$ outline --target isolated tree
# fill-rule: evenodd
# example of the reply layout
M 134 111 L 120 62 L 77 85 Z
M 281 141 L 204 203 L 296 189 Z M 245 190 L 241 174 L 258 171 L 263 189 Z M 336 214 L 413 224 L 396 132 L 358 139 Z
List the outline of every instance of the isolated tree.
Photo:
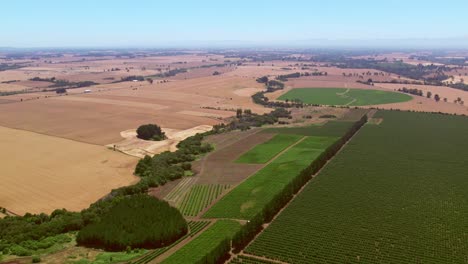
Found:
M 427 93 L 427 98 L 431 98 L 432 96 L 432 94 L 429 90 Z
M 435 94 L 434 98 L 436 102 L 439 102 L 440 100 L 440 96 L 437 94 Z
M 267 76 L 263 76 L 263 77 L 258 78 L 255 80 L 259 83 L 267 83 L 269 79 L 268 78 Z
M 149 78 L 147 78 L 146 81 L 151 84 L 153 84 L 153 79 Z
M 56 91 L 57 94 L 63 94 L 67 92 L 68 91 L 64 88 L 57 88 Z
M 137 130 L 137 137 L 141 139 L 148 140 L 153 140 L 158 141 L 163 140 L 167 138 L 165 134 L 159 126 L 155 124 L 147 124 L 145 125 L 141 125 Z
M 242 118 L 242 112 L 243 114 L 242 108 L 241 110 L 240 108 L 236 110 L 236 117 L 238 118 Z

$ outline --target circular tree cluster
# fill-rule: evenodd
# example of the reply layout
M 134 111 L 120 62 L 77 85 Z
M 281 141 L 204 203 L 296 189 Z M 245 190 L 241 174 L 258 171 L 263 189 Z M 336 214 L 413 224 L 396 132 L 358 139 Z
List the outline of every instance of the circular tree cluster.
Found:
M 169 245 L 181 237 L 188 233 L 188 229 L 187 222 L 178 210 L 172 207 L 166 202 L 144 194 L 140 194 L 123 198 L 106 213 L 101 217 L 100 221 L 89 225 L 80 230 L 77 236 L 77 244 L 95 248 L 101 248 L 110 251 L 122 251 L 129 247 L 134 248 L 157 248 Z
M 165 134 L 159 126 L 154 124 L 148 124 L 144 125 L 141 125 L 137 130 L 137 137 L 144 140 L 153 140 L 158 141 L 163 140 L 167 138 Z

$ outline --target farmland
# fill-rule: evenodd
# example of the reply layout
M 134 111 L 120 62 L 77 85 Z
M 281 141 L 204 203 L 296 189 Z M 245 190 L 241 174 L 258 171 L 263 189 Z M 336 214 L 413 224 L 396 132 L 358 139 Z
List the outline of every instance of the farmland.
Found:
M 313 161 L 325 148 L 337 139 L 333 137 L 320 137 L 310 136 L 292 146 L 266 166 L 243 182 L 225 196 L 210 209 L 204 216 L 208 218 L 223 218 L 248 219 L 259 213 L 269 201 L 303 169 Z
M 384 119 L 380 125 L 366 125 L 356 136 L 292 202 L 245 251 L 249 253 L 292 263 L 308 263 L 312 262 L 327 263 L 462 263 L 467 261 L 468 241 L 466 234 L 466 221 L 468 217 L 466 172 L 467 168 L 468 144 L 464 139 L 468 133 L 468 122 L 466 117 L 402 112 L 378 112 L 374 117 Z
M 235 232 L 239 230 L 241 225 L 238 222 L 229 220 L 218 220 L 205 231 L 197 237 L 184 246 L 175 253 L 163 261 L 162 262 L 163 264 L 180 263 L 198 263 L 198 261 L 202 260 L 206 253 L 216 249 L 217 246 L 224 240 L 228 239 L 233 236 Z
M 244 154 L 235 161 L 241 163 L 255 163 L 259 164 L 266 163 L 283 150 L 303 137 L 299 135 L 289 134 L 278 134 L 270 140 L 264 143 L 258 145 Z
M 359 106 L 383 104 L 402 102 L 408 101 L 412 99 L 412 97 L 408 95 L 400 93 L 378 90 L 356 89 L 334 88 L 297 88 L 289 91 L 278 98 L 280 100 L 291 100 L 298 99 L 308 104 L 331 105 L 340 105 Z
M 0 127 L 0 144 L 2 148 L 0 155 L 2 162 L 0 193 L 0 206 L 21 215 L 27 212 L 36 213 L 44 212 L 49 213 L 58 208 L 65 208 L 76 211 L 86 208 L 93 202 L 109 193 L 112 189 L 131 184 L 138 179 L 132 175 L 137 159 L 107 149 L 103 146 L 99 146 L 8 128 Z
M 291 134 L 307 136 L 338 137 L 344 134 L 353 124 L 353 122 L 347 121 L 330 121 L 324 124 L 316 124 L 308 126 L 290 127 L 280 127 L 268 128 L 264 130 L 267 133 L 272 133 Z
M 212 201 L 216 199 L 220 195 L 224 192 L 223 191 L 229 188 L 229 185 L 216 185 L 213 184 L 209 185 L 193 185 L 189 192 L 183 199 L 179 207 L 179 209 L 183 215 L 188 216 L 194 216 L 198 215 L 201 211 L 210 205 Z
M 427 85 L 422 81 L 373 69 L 340 68 L 342 60 L 350 63 L 353 52 L 338 54 L 282 51 L 215 50 L 165 51 L 101 51 L 106 56 L 95 56 L 84 51 L 65 51 L 55 57 L 53 51 L 26 54 L 24 59 L 9 58 L 0 51 L 0 62 L 22 67 L 0 71 L 0 140 L 2 165 L 0 191 L 0 217 L 9 240 L 5 248 L 5 236 L 0 238 L 0 256 L 13 247 L 32 247 L 65 231 L 78 232 L 94 221 L 102 220 L 108 202 L 118 201 L 121 197 L 144 193 L 165 200 L 178 209 L 189 224 L 190 232 L 170 245 L 157 249 L 132 249 L 132 253 L 103 251 L 74 246 L 74 240 L 55 255 L 39 251 L 29 251 L 40 256 L 44 263 L 66 263 L 70 254 L 79 263 L 127 261 L 181 263 L 223 259 L 229 251 L 231 263 L 310 263 L 309 259 L 318 263 L 427 263 L 466 262 L 466 211 L 466 179 L 461 176 L 466 170 L 466 118 L 436 115 L 381 112 L 374 116 L 377 109 L 405 109 L 446 113 L 468 114 L 465 91 L 444 86 Z M 158 124 L 169 139 L 162 141 L 145 141 L 136 137 L 136 128 L 143 124 Z M 184 138 L 210 130 L 198 143 L 213 147 L 213 152 L 200 152 L 176 146 Z M 85 88 L 66 87 L 66 93 L 57 93 L 51 78 L 60 82 L 88 82 L 97 83 Z M 432 98 L 393 92 L 402 86 L 434 93 Z M 133 176 L 138 158 L 179 149 L 178 155 L 167 153 L 140 163 L 138 178 Z M 463 66 L 439 70 L 455 76 L 446 80 L 460 80 L 467 71 Z M 22 215 L 28 212 L 39 214 L 9 221 L 7 215 Z M 334 157 L 351 136 L 367 122 L 366 126 Z M 97 201 L 95 209 L 83 213 L 77 212 Z M 380 59 L 401 57 L 394 54 L 376 54 Z M 17 253 L 8 252 L 6 259 L 16 261 Z M 280 89 L 268 82 L 282 80 Z M 403 61 L 420 62 L 404 54 Z M 255 94 L 264 94 L 263 103 L 256 100 Z M 73 212 L 51 211 L 62 207 Z M 304 105 L 294 99 L 320 105 Z M 31 263 L 30 256 L 17 261 Z M 439 101 L 434 100 L 435 93 L 441 96 Z M 230 250 L 228 241 L 234 233 Z M 375 83 L 364 82 L 372 77 Z

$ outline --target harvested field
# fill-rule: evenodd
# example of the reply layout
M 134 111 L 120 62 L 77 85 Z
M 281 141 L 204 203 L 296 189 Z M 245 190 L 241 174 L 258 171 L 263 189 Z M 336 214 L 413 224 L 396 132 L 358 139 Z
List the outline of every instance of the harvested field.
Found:
M 382 87 L 386 89 L 393 90 L 397 90 L 401 88 L 405 87 L 409 89 L 415 89 L 422 90 L 425 96 L 430 91 L 433 95 L 437 94 L 441 97 L 441 101 L 443 98 L 447 98 L 448 102 L 451 103 L 459 97 L 468 104 L 468 92 L 461 90 L 448 87 L 441 86 L 421 85 L 394 84 L 378 83 L 376 86 Z
M 58 208 L 65 208 L 69 210 L 77 211 L 86 208 L 92 203 L 109 193 L 112 189 L 131 184 L 138 179 L 132 175 L 137 159 L 109 150 L 102 146 L 97 146 L 9 128 L 0 127 L 0 144 L 3 150 L 0 154 L 0 158 L 3 162 L 1 177 L 0 194 L 0 205 L 17 214 L 23 214 L 27 212 L 36 213 L 44 212 L 49 213 Z
M 145 123 L 156 123 L 162 127 L 167 127 L 184 130 L 201 125 L 213 125 L 218 124 L 225 118 L 233 115 L 236 108 L 248 108 L 261 113 L 271 111 L 253 103 L 250 97 L 235 95 L 237 90 L 262 86 L 251 79 L 232 77 L 211 76 L 187 80 L 181 80 L 164 83 L 130 82 L 100 85 L 89 88 L 94 92 L 87 94 L 79 94 L 84 92 L 83 88 L 70 90 L 70 93 L 79 93 L 66 96 L 57 96 L 53 93 L 24 94 L 2 97 L 6 104 L 0 104 L 0 125 L 27 130 L 89 143 L 104 145 L 121 141 L 120 132 L 133 128 Z M 36 100 L 20 101 L 29 97 Z M 44 98 L 44 96 L 54 96 L 51 98 Z M 14 99 L 19 102 L 13 104 Z

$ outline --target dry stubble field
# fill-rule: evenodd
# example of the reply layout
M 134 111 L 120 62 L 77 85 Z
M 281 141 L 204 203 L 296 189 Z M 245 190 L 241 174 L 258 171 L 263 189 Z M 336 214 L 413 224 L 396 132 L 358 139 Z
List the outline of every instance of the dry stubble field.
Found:
M 27 212 L 36 213 L 44 212 L 49 213 L 58 208 L 64 208 L 75 211 L 87 208 L 92 203 L 109 193 L 111 189 L 126 185 L 136 181 L 136 177 L 132 175 L 137 159 L 120 153 L 109 150 L 103 146 L 97 146 L 25 131 L 0 127 L 0 137 L 2 168 L 0 175 L 0 206 L 21 215 Z

